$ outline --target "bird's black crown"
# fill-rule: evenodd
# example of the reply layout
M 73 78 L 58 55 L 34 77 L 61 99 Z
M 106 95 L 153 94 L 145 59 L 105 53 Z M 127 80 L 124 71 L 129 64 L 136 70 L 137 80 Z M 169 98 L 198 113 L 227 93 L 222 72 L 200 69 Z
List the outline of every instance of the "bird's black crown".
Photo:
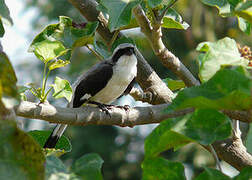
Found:
M 120 49 L 113 55 L 112 60 L 113 62 L 117 62 L 120 57 L 124 55 L 131 56 L 132 54 L 136 54 L 135 53 L 134 47 L 126 47 L 121 49 Z

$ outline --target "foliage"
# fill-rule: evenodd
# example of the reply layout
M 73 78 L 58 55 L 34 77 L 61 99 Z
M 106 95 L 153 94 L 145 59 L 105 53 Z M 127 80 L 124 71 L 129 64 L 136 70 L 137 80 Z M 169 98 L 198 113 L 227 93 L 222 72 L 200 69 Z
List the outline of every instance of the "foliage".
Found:
M 228 138 L 231 134 L 231 123 L 229 118 L 219 111 L 224 109 L 231 110 L 248 110 L 251 106 L 251 76 L 248 72 L 248 60 L 242 57 L 237 47 L 235 40 L 227 37 L 214 42 L 201 42 L 196 49 L 199 53 L 198 59 L 199 69 L 199 77 L 202 82 L 201 86 L 186 88 L 183 82 L 165 78 L 164 80 L 170 89 L 178 92 L 171 105 L 166 109 L 164 113 L 186 108 L 195 108 L 194 112 L 183 117 L 167 119 L 158 125 L 147 137 L 144 144 L 145 157 L 142 163 L 142 178 L 147 180 L 152 179 L 185 179 L 184 165 L 180 162 L 175 162 L 168 160 L 164 157 L 165 152 L 171 149 L 177 151 L 182 147 L 190 143 L 194 143 L 203 146 L 210 146 L 214 141 Z M 114 38 L 107 46 L 95 33 L 99 22 L 77 23 L 67 16 L 60 16 L 58 23 L 46 26 L 33 40 L 29 49 L 37 58 L 43 62 L 44 68 L 42 76 L 42 86 L 38 87 L 31 83 L 27 87 L 23 86 L 17 89 L 15 72 L 6 54 L 0 48 L 0 103 L 3 103 L 5 108 L 12 108 L 19 102 L 20 96 L 25 99 L 24 93 L 27 89 L 43 103 L 47 100 L 50 92 L 54 88 L 54 94 L 52 95 L 55 99 L 65 97 L 70 103 L 72 90 L 69 82 L 56 76 L 54 83 L 47 87 L 47 80 L 53 70 L 62 68 L 71 63 L 72 54 L 77 48 L 92 44 L 95 52 L 106 58 L 110 56 L 112 51 L 118 45 L 125 42 L 136 43 L 132 38 L 124 37 Z M 63 136 L 60 140 L 55 149 L 45 149 L 43 154 L 41 149 L 50 133 L 45 131 L 34 131 L 26 133 L 18 129 L 15 123 L 0 120 L 1 153 L 0 166 L 1 175 L 16 179 L 43 179 L 44 175 L 48 179 L 103 179 L 101 171 L 103 161 L 99 155 L 94 153 L 84 155 L 67 168 L 57 156 L 71 151 L 71 145 L 68 139 Z M 158 15 L 165 13 L 160 27 L 168 29 L 186 30 L 189 26 L 175 8 L 170 7 L 176 0 L 132 0 L 126 1 L 120 0 L 116 1 L 100 0 L 97 9 L 102 11 L 108 19 L 108 27 L 111 32 L 116 31 L 115 35 L 121 30 L 139 27 L 136 18 L 132 16 L 132 9 L 138 5 L 142 6 L 152 26 Z M 217 7 L 220 17 L 237 17 L 239 28 L 244 32 L 250 35 L 252 19 L 251 10 L 252 6 L 251 1 L 233 0 L 222 0 L 218 1 L 206 0 L 200 0 L 205 5 Z M 198 175 L 195 179 L 232 179 L 217 170 L 205 167 L 205 171 Z M 3 22 L 12 24 L 8 9 L 3 0 L 0 0 L 0 37 L 4 36 Z M 251 168 L 244 168 L 234 179 L 246 179 L 251 178 Z M 45 160 L 46 164 L 45 171 L 43 164 Z M 252 139 L 250 131 L 248 138 Z M 11 172 L 6 169 L 11 166 Z M 97 138 L 92 136 L 93 141 Z
M 14 179 L 33 179 L 40 180 L 44 179 L 44 165 L 45 159 L 42 150 L 36 142 L 31 137 L 21 130 L 16 126 L 15 121 L 7 121 L 0 118 L 0 153 L 1 151 L 0 160 L 0 179 L 7 179 L 5 178 Z
M 0 100 L 7 108 L 11 108 L 19 103 L 19 98 L 17 89 L 16 84 L 17 80 L 15 72 L 11 64 L 9 59 L 5 53 L 0 50 Z
M 74 162 L 74 163 L 70 170 L 68 170 L 61 160 L 55 156 L 49 155 L 51 156 L 47 156 L 46 161 L 46 179 L 73 179 L 78 180 L 85 179 L 102 180 L 101 169 L 103 162 L 103 161 L 98 154 L 92 153 L 83 156 Z

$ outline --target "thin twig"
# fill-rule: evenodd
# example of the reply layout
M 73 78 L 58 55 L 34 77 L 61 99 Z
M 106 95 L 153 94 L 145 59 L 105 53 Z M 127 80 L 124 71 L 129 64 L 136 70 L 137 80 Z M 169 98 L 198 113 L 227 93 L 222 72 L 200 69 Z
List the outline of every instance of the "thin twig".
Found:
M 111 47 L 113 43 L 117 38 L 120 32 L 120 30 L 116 30 L 113 35 L 112 39 L 110 41 L 108 46 L 108 50 L 111 50 Z
M 104 58 L 97 52 L 90 47 L 88 43 L 86 46 L 86 47 L 90 50 L 92 54 L 96 56 L 100 61 L 104 60 Z
M 174 0 L 172 3 L 167 6 L 160 16 L 157 17 L 157 21 L 161 24 L 161 22 L 166 13 L 167 13 L 168 9 L 172 7 L 178 0 Z
M 221 167 L 219 159 L 215 150 L 211 144 L 209 146 L 212 154 L 215 160 L 217 166 L 220 171 L 223 172 Z

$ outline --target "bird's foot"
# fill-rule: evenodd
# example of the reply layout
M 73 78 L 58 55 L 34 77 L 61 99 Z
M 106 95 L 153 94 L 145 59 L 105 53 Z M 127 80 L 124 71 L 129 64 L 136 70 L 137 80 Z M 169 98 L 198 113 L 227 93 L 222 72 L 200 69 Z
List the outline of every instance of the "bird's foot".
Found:
M 114 106 L 115 105 L 110 105 L 97 102 L 93 101 L 89 101 L 88 103 L 92 104 L 97 105 L 99 109 L 100 109 L 104 112 L 111 117 L 110 112 L 109 114 L 109 110 L 111 110 Z
M 118 108 L 124 109 L 127 113 L 129 111 L 130 107 L 129 105 L 125 105 L 123 106 L 115 106 Z

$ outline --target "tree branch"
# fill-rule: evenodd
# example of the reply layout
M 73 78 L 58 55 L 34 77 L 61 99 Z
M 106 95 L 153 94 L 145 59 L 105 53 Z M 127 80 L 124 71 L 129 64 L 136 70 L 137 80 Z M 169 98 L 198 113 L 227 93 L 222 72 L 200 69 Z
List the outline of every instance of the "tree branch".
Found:
M 39 119 L 47 121 L 52 123 L 56 123 L 74 125 L 88 125 L 92 124 L 101 125 L 115 125 L 123 127 L 127 126 L 132 127 L 136 125 L 150 124 L 155 123 L 159 123 L 165 119 L 175 117 L 182 116 L 191 112 L 194 112 L 192 108 L 177 111 L 169 113 L 163 113 L 163 110 L 170 104 L 165 104 L 142 107 L 129 108 L 127 112 L 124 109 L 115 107 L 109 110 L 110 116 L 103 112 L 99 109 L 95 107 L 87 106 L 79 108 L 66 108 L 56 107 L 47 103 L 42 103 L 38 104 L 26 101 L 22 101 L 19 106 L 15 106 L 15 111 L 18 116 L 34 119 Z
M 234 167 L 238 170 L 241 171 L 244 167 L 248 166 L 252 166 L 252 156 L 247 152 L 246 148 L 243 144 L 241 139 L 239 138 L 230 138 L 222 141 L 218 141 L 214 142 L 213 146 L 216 151 L 219 158 L 225 161 Z
M 199 82 L 191 73 L 181 62 L 179 59 L 166 48 L 162 41 L 162 36 L 161 27 L 159 23 L 153 23 L 153 28 L 151 25 L 143 10 L 140 5 L 137 5 L 133 10 L 133 12 L 141 29 L 142 32 L 144 33 L 151 44 L 152 48 L 154 52 L 159 58 L 165 67 L 166 67 L 174 72 L 179 78 L 183 80 L 188 87 L 197 85 L 201 84 Z

